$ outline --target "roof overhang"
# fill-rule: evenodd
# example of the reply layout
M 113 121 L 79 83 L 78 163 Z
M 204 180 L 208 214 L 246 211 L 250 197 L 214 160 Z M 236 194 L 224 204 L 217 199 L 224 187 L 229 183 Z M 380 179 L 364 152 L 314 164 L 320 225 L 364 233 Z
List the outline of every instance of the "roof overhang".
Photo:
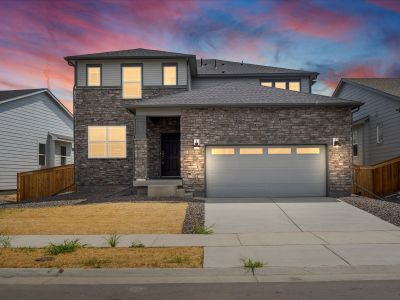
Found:
M 368 114 L 368 116 L 358 119 L 352 122 L 352 125 L 355 126 L 361 125 L 369 121 L 370 116 Z
M 53 141 L 68 142 L 70 143 L 74 141 L 74 139 L 73 137 L 59 134 L 55 134 L 55 133 L 48 132 L 48 135 L 52 137 Z
M 202 78 L 225 78 L 242 77 L 240 78 L 247 77 L 255 77 L 274 78 L 282 78 L 280 77 L 287 79 L 288 77 L 293 78 L 305 77 L 309 77 L 312 81 L 316 79 L 319 74 L 320 73 L 314 73 L 307 72 L 303 73 L 253 73 L 245 74 L 247 73 L 237 74 L 197 74 L 197 77 Z

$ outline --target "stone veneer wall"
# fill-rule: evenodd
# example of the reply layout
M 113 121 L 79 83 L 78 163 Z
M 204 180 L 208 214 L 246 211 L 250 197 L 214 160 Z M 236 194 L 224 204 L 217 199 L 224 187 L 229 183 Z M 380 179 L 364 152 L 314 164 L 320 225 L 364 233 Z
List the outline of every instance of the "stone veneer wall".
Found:
M 147 117 L 147 136 L 148 158 L 148 178 L 161 178 L 161 133 L 180 133 L 180 117 Z
M 205 195 L 205 147 L 195 150 L 193 146 L 193 140 L 199 137 L 201 145 L 236 144 L 326 144 L 328 160 L 328 196 L 334 196 L 350 195 L 352 186 L 351 115 L 351 108 L 329 107 L 314 107 L 292 108 L 287 107 L 283 108 L 203 108 L 183 109 L 181 117 L 181 173 L 185 190 L 198 195 Z M 338 137 L 342 145 L 336 149 L 332 147 L 332 137 Z
M 74 153 L 75 157 L 75 177 L 78 190 L 103 188 L 111 185 L 115 186 L 130 185 L 135 176 L 134 155 L 134 115 L 127 110 L 128 106 L 136 101 L 122 99 L 122 91 L 120 87 L 76 87 L 74 91 L 74 121 L 75 149 Z M 127 125 L 127 158 L 123 159 L 88 159 L 88 126 L 100 126 L 103 125 Z M 143 98 L 146 99 L 158 96 L 178 93 L 187 90 L 186 86 L 181 87 L 143 87 Z M 137 172 L 136 176 L 144 176 L 147 171 L 146 163 L 138 162 L 143 167 Z M 146 145 L 146 140 L 138 142 L 137 148 L 142 144 Z

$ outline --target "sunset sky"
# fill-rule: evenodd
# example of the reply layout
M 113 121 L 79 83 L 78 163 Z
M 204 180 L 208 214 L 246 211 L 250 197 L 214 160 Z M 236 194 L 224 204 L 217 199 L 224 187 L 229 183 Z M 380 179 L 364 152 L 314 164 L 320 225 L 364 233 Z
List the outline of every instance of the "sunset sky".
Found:
M 313 71 L 321 73 L 313 92 L 330 95 L 341 77 L 400 77 L 400 0 L 203 0 L 131 0 L 81 0 L 0 0 L 0 90 L 48 87 L 72 110 L 73 68 L 68 66 L 63 57 L 69 55 L 90 53 L 135 48 L 139 47 L 195 54 L 204 58 L 215 58 Z

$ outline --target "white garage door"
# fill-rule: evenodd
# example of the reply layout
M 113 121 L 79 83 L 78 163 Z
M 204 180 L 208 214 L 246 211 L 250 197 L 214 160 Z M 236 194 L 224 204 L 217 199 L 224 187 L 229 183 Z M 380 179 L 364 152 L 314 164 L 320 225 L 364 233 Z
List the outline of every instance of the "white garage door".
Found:
M 324 145 L 300 145 L 278 146 L 207 146 L 206 151 L 206 181 L 207 197 L 266 197 L 270 196 L 281 197 L 326 196 L 326 151 Z

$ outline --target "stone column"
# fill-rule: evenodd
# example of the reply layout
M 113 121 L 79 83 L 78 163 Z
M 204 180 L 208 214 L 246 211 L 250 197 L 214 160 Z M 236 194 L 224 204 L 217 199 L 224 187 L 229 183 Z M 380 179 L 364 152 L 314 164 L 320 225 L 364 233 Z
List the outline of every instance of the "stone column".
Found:
M 147 164 L 148 156 L 148 145 L 146 131 L 147 130 L 146 123 L 146 116 L 135 116 L 135 131 L 136 129 L 135 136 L 134 144 L 135 172 L 135 180 L 146 180 L 148 177 L 148 168 Z

